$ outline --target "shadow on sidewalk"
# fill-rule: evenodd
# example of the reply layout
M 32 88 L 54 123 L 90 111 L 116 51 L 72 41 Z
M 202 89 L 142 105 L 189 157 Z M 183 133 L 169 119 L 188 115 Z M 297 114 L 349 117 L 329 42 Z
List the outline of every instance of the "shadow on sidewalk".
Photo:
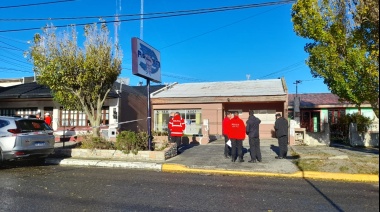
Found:
M 279 147 L 274 145 L 270 145 L 270 149 L 273 151 L 278 155 L 279 155 Z
M 346 150 L 359 152 L 373 154 L 379 154 L 379 147 L 353 147 L 340 144 L 331 143 L 330 147 L 334 147 L 334 148 Z

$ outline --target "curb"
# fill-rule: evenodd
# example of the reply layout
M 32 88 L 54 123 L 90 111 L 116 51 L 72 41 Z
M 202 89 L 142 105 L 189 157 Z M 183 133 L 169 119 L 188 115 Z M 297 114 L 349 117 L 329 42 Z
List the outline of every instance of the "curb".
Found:
M 147 170 L 161 171 L 161 169 L 162 165 L 157 163 L 137 162 L 114 161 L 102 160 L 88 160 L 70 159 L 48 158 L 45 161 L 46 164 L 63 165 L 84 166 L 99 167 L 120 168 L 138 169 Z
M 146 170 L 150 170 L 169 173 L 188 173 L 208 175 L 216 175 L 239 176 L 246 176 L 253 177 L 257 176 L 264 177 L 275 177 L 290 178 L 313 179 L 324 180 L 343 181 L 354 182 L 377 183 L 379 182 L 379 175 L 363 174 L 330 173 L 326 172 L 302 171 L 298 171 L 294 173 L 278 173 L 262 172 L 240 171 L 220 169 L 213 169 L 191 168 L 184 165 L 178 164 L 165 163 L 137 162 L 114 161 L 104 160 L 92 160 L 52 158 L 47 158 L 45 161 L 46 164 L 63 165 L 99 167 L 120 168 L 124 168 Z
M 236 171 L 219 169 L 207 169 L 193 168 L 189 168 L 183 165 L 177 164 L 162 164 L 162 172 L 181 173 L 211 174 L 222 175 L 247 176 L 260 176 L 273 177 L 296 178 L 310 179 L 329 180 L 339 181 L 358 182 L 369 182 L 367 183 L 379 182 L 379 175 L 361 174 L 356 174 L 334 173 L 321 172 L 305 171 L 300 171 L 293 173 L 288 174 L 282 173 L 257 172 L 240 171 Z

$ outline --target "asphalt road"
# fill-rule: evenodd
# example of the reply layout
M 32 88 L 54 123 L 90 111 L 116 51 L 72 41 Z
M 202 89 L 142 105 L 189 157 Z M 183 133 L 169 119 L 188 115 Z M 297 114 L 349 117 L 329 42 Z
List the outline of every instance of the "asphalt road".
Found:
M 356 211 L 379 211 L 379 189 L 378 184 L 340 182 L 326 181 L 314 181 L 302 179 L 292 179 L 207 175 L 164 173 L 160 172 L 124 169 L 52 166 L 24 165 L 12 164 L 0 168 L 0 211 L 140 211 Z

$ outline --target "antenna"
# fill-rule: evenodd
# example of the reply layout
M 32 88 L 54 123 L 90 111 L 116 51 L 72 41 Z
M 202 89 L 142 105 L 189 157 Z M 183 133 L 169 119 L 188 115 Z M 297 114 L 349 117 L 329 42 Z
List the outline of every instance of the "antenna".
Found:
M 248 80 L 250 79 L 250 74 L 246 74 L 247 81 Z

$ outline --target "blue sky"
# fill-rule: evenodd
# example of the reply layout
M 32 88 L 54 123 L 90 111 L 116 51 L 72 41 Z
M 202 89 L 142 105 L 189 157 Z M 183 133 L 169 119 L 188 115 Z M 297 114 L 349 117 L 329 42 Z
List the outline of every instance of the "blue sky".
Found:
M 151 19 L 144 20 L 142 32 L 140 21 L 123 21 L 118 32 L 119 40 L 123 53 L 123 69 L 120 77 L 130 78 L 130 85 L 136 85 L 141 81 L 145 86 L 146 80 L 132 74 L 131 65 L 131 38 L 142 36 L 142 40 L 161 52 L 162 84 L 176 82 L 180 83 L 218 81 L 238 81 L 247 80 L 285 78 L 290 93 L 296 93 L 296 80 L 302 81 L 298 86 L 298 93 L 323 93 L 330 92 L 321 78 L 313 78 L 309 69 L 304 62 L 308 56 L 304 51 L 304 46 L 308 41 L 298 36 L 294 33 L 290 15 L 291 9 L 291 4 L 278 5 L 202 14 Z M 70 24 L 94 23 L 99 20 L 95 18 L 64 20 L 54 20 L 30 21 L 34 18 L 46 19 L 51 18 L 84 17 L 92 16 L 97 17 L 111 16 L 117 14 L 140 14 L 141 0 L 62 0 L 65 2 L 27 6 L 19 6 L 24 5 L 51 2 L 57 2 L 57 0 L 23 0 L 21 1 L 0 1 L 0 78 L 15 78 L 33 75 L 31 63 L 22 55 L 29 47 L 28 40 L 32 39 L 34 34 L 42 31 L 37 29 L 52 22 L 55 26 L 64 26 Z M 264 3 L 276 1 L 220 0 L 144 0 L 144 14 L 160 12 L 168 12 Z M 83 38 L 82 26 L 77 26 L 78 36 Z M 114 26 L 111 22 L 108 26 L 113 38 Z M 123 17 L 120 19 L 130 19 L 133 17 Z M 60 32 L 66 28 L 58 28 Z M 114 19 L 104 19 L 109 22 Z

